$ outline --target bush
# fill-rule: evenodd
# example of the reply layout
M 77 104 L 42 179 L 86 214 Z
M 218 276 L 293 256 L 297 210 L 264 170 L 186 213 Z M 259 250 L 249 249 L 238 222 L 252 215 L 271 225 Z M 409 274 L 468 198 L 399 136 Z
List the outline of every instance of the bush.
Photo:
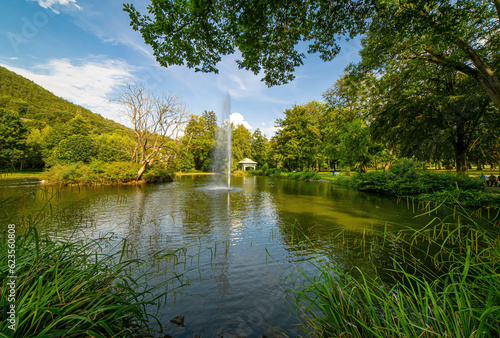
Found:
M 62 164 L 51 167 L 50 169 L 42 173 L 41 178 L 49 183 L 56 183 L 64 185 L 73 184 L 99 184 L 122 183 L 130 182 L 135 180 L 139 169 L 139 165 L 126 162 L 120 162 L 106 163 L 96 160 L 87 165 L 83 163 Z
M 174 179 L 175 175 L 174 171 L 170 169 L 165 169 L 163 165 L 159 164 L 155 164 L 149 167 L 148 167 L 144 174 L 143 173 L 142 179 L 147 182 L 162 182 L 171 181 Z
M 461 203 L 473 207 L 487 206 L 500 207 L 500 197 L 490 195 L 485 193 L 484 183 L 478 179 L 470 178 L 464 175 L 452 173 L 433 173 L 429 172 L 419 173 L 416 170 L 416 166 L 409 161 L 402 161 L 397 165 L 393 166 L 389 171 L 370 172 L 365 174 L 360 174 L 342 183 L 360 190 L 388 194 L 388 195 L 417 197 L 418 199 L 438 201 L 451 201 L 457 203 Z

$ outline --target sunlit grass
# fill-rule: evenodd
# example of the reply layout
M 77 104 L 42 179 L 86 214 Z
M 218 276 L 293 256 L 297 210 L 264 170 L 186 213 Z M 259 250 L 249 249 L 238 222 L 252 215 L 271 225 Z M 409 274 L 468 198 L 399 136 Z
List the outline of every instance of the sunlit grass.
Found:
M 23 171 L 4 171 L 0 172 L 0 178 L 39 178 L 42 173 L 42 170 L 25 170 Z

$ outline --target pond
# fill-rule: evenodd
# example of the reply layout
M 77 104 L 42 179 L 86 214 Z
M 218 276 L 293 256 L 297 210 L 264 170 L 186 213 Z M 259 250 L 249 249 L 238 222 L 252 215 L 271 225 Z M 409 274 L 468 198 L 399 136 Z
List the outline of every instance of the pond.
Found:
M 134 249 L 139 257 L 150 257 L 160 250 L 186 248 L 184 263 L 174 267 L 186 285 L 174 292 L 160 314 L 160 320 L 167 333 L 174 337 L 193 337 L 196 333 L 203 337 L 251 337 L 296 336 L 299 331 L 299 320 L 295 312 L 293 300 L 285 291 L 292 289 L 288 279 L 298 267 L 313 274 L 314 270 L 309 261 L 326 260 L 348 269 L 358 265 L 368 277 L 375 274 L 374 261 L 369 261 L 361 255 L 343 250 L 342 242 L 350 238 L 361 238 L 375 231 L 396 231 L 408 226 L 418 228 L 430 222 L 431 216 L 415 217 L 412 202 L 363 193 L 326 183 L 277 179 L 270 177 L 251 177 L 233 178 L 231 191 L 217 188 L 216 178 L 209 176 L 179 176 L 175 182 L 159 184 L 87 187 L 40 187 L 39 181 L 23 179 L 0 179 L 0 200 L 13 196 L 24 196 L 33 191 L 15 210 L 3 208 L 0 215 L 3 228 L 7 221 L 14 222 L 43 210 L 55 216 L 63 233 L 96 238 L 112 232 L 117 240 L 126 238 L 129 247 Z M 185 327 L 176 326 L 169 320 L 179 315 L 184 315 Z M 382 258 L 375 260 L 375 265 L 390 264 L 389 260 Z M 333 236 L 344 230 L 342 240 Z

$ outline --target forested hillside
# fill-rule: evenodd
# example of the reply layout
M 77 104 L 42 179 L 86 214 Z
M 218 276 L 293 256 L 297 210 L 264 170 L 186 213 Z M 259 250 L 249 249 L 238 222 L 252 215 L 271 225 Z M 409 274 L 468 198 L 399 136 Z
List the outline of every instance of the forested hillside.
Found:
M 110 132 L 116 129 L 124 129 L 126 128 L 117 123 L 92 112 L 87 109 L 69 102 L 53 94 L 49 91 L 29 80 L 0 66 L 0 108 L 4 108 L 18 113 L 21 118 L 33 120 L 51 125 L 57 123 L 66 123 L 79 114 L 90 122 L 93 127 L 97 129 L 96 132 L 101 133 Z
M 82 162 L 88 162 L 95 159 L 107 162 L 114 161 L 130 160 L 131 145 L 129 129 L 115 122 L 65 100 L 27 79 L 0 66 L 0 169 L 7 170 L 29 168 L 42 168 L 61 163 Z

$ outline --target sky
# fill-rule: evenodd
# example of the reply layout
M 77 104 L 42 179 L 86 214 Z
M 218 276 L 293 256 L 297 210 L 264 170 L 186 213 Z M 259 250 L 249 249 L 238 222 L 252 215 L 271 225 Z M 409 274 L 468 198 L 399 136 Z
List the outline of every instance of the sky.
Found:
M 269 138 L 276 132 L 275 120 L 283 117 L 286 109 L 315 100 L 322 100 L 322 94 L 335 83 L 349 63 L 359 61 L 360 40 L 343 41 L 341 53 L 331 62 L 324 62 L 314 55 L 307 55 L 303 65 L 295 70 L 295 80 L 288 84 L 269 88 L 261 80 L 260 76 L 244 70 L 239 70 L 235 62 L 237 55 L 225 56 L 218 65 L 219 74 L 200 73 L 182 66 L 161 67 L 156 61 L 150 47 L 143 42 L 141 35 L 130 27 L 128 14 L 122 10 L 124 2 L 132 3 L 144 14 L 149 1 L 139 0 L 1 0 L 0 5 L 0 65 L 35 82 L 58 96 L 108 118 L 130 127 L 129 122 L 120 115 L 120 106 L 110 100 L 114 94 L 120 93 L 125 83 L 142 83 L 157 94 L 168 92 L 179 97 L 192 114 L 200 115 L 206 110 L 221 114 L 226 93 L 230 95 L 231 119 L 236 124 L 242 124 L 253 133 L 258 128 Z

